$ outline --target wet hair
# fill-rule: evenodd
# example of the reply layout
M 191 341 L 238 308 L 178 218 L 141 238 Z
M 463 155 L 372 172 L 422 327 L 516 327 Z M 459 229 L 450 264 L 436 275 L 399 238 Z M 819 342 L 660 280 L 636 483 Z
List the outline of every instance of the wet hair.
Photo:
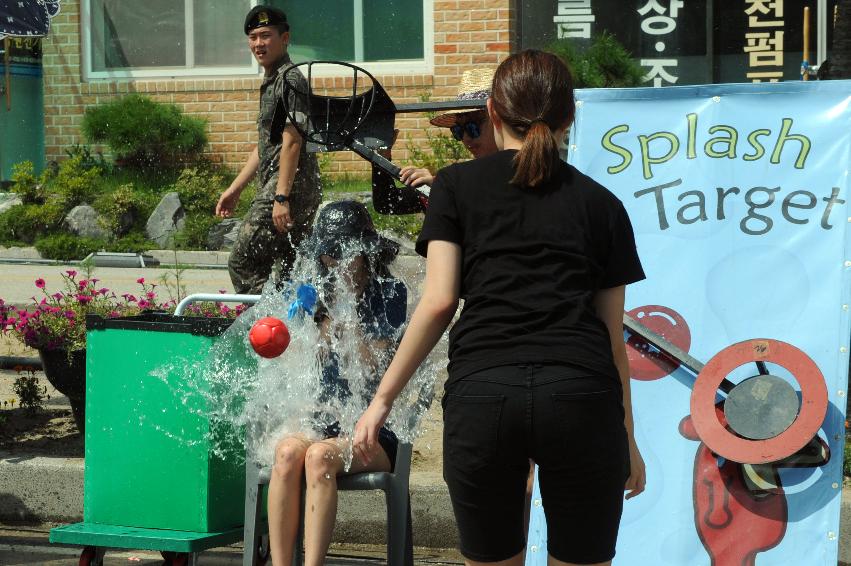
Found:
M 558 145 L 552 132 L 573 122 L 575 113 L 574 92 L 571 74 L 565 63 L 555 55 L 537 50 L 525 50 L 507 58 L 496 70 L 491 98 L 494 111 L 510 129 L 523 139 L 522 147 L 514 159 L 516 171 L 511 183 L 520 186 L 535 187 L 549 180 L 555 172 L 559 158 Z

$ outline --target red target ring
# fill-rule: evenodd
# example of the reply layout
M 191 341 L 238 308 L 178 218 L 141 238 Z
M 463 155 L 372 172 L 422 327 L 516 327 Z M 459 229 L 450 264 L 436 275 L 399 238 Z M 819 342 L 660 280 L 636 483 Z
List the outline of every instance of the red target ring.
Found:
M 824 378 L 816 363 L 801 350 L 785 342 L 769 339 L 753 339 L 731 345 L 714 356 L 704 367 L 697 379 L 691 395 L 690 408 L 692 419 L 698 436 L 713 452 L 732 461 L 748 464 L 762 464 L 780 460 L 793 454 L 805 446 L 817 433 L 824 421 L 828 404 L 828 394 Z M 761 361 L 780 365 L 790 372 L 799 384 L 802 398 L 802 405 L 794 422 L 783 432 L 775 437 L 763 440 L 752 440 L 739 437 L 725 428 L 716 411 L 716 395 L 721 382 L 736 368 L 747 363 Z

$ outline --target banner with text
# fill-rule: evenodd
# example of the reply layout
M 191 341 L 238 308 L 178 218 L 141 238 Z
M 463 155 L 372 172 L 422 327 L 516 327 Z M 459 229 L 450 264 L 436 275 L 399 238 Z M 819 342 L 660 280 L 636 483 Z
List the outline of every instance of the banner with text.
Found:
M 851 81 L 808 83 L 746 84 L 688 87 L 577 91 L 577 119 L 570 138 L 570 162 L 617 194 L 630 214 L 647 279 L 628 288 L 626 313 L 706 365 L 698 374 L 664 360 L 655 349 L 625 333 L 630 354 L 637 440 L 647 466 L 647 490 L 625 504 L 615 565 L 645 566 L 835 565 L 837 561 L 849 344 L 851 264 L 849 194 L 851 155 Z M 546 526 L 536 485 L 527 550 L 527 564 L 546 564 Z

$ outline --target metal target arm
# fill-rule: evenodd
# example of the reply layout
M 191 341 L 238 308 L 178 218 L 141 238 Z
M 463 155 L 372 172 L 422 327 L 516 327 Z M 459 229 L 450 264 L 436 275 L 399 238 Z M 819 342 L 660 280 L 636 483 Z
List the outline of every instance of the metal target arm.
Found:
M 687 369 L 697 377 L 703 369 L 705 364 L 701 362 L 680 348 L 638 322 L 626 313 L 623 314 L 623 326 L 630 333 L 641 338 L 656 348 L 664 355 L 681 366 Z M 725 378 L 719 386 L 719 389 L 725 393 L 729 393 L 736 385 Z
M 396 165 L 391 161 L 378 153 L 377 151 L 354 139 L 345 145 L 355 153 L 375 166 L 381 169 L 399 181 L 400 177 L 401 168 Z

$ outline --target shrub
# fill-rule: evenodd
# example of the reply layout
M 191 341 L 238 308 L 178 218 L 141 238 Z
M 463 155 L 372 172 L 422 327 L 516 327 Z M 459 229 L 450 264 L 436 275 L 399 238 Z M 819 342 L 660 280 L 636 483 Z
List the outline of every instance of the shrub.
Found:
M 157 244 L 147 239 L 144 234 L 137 232 L 133 232 L 123 237 L 111 242 L 107 242 L 104 247 L 104 251 L 120 253 L 139 253 L 158 248 Z
M 126 225 L 125 218 L 128 214 L 134 219 L 139 212 L 140 197 L 135 193 L 133 183 L 128 183 L 120 186 L 110 193 L 104 193 L 96 200 L 93 206 L 100 214 L 100 220 L 103 227 L 114 234 L 124 234 L 130 229 Z
M 441 132 L 436 133 L 426 130 L 426 144 L 430 151 L 426 151 L 408 139 L 407 148 L 409 152 L 409 160 L 414 166 L 426 168 L 433 173 L 450 164 L 470 158 L 470 154 L 461 142 L 457 141 L 452 137 Z
M 399 215 L 383 215 L 376 212 L 371 202 L 367 207 L 369 212 L 378 231 L 388 231 L 396 235 L 402 236 L 409 240 L 416 240 L 422 229 L 422 225 L 424 216 L 421 214 Z
M 87 169 L 83 163 L 83 157 L 79 155 L 62 161 L 55 176 L 47 186 L 51 197 L 55 197 L 68 210 L 80 204 L 91 201 L 98 191 L 98 185 L 101 175 L 101 170 L 96 167 Z
M 106 243 L 102 240 L 75 236 L 68 234 L 55 234 L 40 238 L 35 241 L 35 246 L 42 258 L 64 261 L 73 261 L 80 260 L 92 253 L 104 249 Z
M 98 151 L 93 155 L 89 147 L 79 144 L 74 144 L 71 148 L 65 151 L 69 158 L 74 158 L 79 157 L 81 165 L 84 169 L 88 170 L 98 168 L 102 174 L 110 174 L 113 168 L 111 163 L 106 160 L 102 152 Z
M 32 204 L 25 204 L 12 207 L 0 215 L 0 240 L 7 242 L 19 242 L 31 245 L 41 234 L 57 230 L 60 226 L 65 214 L 65 209 L 56 202 L 50 202 L 44 205 Z
M 46 387 L 40 386 L 38 378 L 35 375 L 35 371 L 31 368 L 26 368 L 16 367 L 17 376 L 13 384 L 13 391 L 18 395 L 19 401 L 19 405 L 27 415 L 32 416 L 38 413 L 42 410 L 45 397 L 47 397 Z
M 175 246 L 179 249 L 193 249 L 202 250 L 207 249 L 208 234 L 213 225 L 218 223 L 222 220 L 215 217 L 211 214 L 187 214 L 183 229 L 175 235 Z
M 561 58 L 570 67 L 575 83 L 574 88 L 608 88 L 640 86 L 643 82 L 644 72 L 641 67 L 617 39 L 607 31 L 593 38 L 591 45 L 586 50 L 580 50 L 570 39 L 564 38 L 553 41 L 545 49 Z
M 218 200 L 224 188 L 224 176 L 208 169 L 193 167 L 184 169 L 175 183 L 172 190 L 176 191 L 187 214 L 200 213 L 207 215 L 213 215 Z
M 115 156 L 129 166 L 139 167 L 147 165 L 156 166 L 169 166 L 195 158 L 207 144 L 205 120 L 183 115 L 176 105 L 159 103 L 143 95 L 131 94 L 98 106 L 87 108 L 82 125 L 83 134 L 89 142 L 107 144 Z
M 43 185 L 35 175 L 33 162 L 28 161 L 24 161 L 14 165 L 11 179 L 13 182 L 11 189 L 12 192 L 18 194 L 24 204 L 44 203 L 45 193 Z

